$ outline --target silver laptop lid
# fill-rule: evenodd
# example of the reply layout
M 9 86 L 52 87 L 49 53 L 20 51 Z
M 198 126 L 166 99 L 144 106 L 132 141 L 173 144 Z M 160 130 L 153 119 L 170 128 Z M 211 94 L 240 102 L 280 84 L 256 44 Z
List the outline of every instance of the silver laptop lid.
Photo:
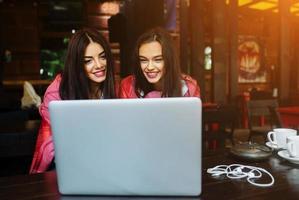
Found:
M 63 194 L 114 195 L 178 195 L 187 196 L 199 195 L 201 191 L 201 104 L 200 98 L 159 98 L 155 99 L 82 100 L 70 101 L 52 101 L 49 106 L 55 149 L 55 158 L 59 190 Z

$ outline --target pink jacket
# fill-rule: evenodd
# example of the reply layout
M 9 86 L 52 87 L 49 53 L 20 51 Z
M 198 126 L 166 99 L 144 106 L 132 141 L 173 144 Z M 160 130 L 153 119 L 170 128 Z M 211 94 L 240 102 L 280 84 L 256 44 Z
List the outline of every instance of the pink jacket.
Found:
M 55 79 L 50 85 L 45 92 L 43 102 L 39 108 L 39 112 L 40 112 L 42 118 L 42 122 L 39 131 L 36 144 L 35 150 L 32 161 L 30 171 L 31 174 L 36 173 L 41 173 L 46 171 L 49 167 L 54 157 L 54 145 L 53 145 L 50 119 L 49 110 L 49 105 L 50 101 L 57 100 L 61 100 L 59 93 L 59 89 L 61 81 L 61 75 L 57 75 Z
M 43 102 L 39 108 L 39 111 L 41 115 L 42 119 L 42 120 L 38 135 L 34 154 L 33 159 L 31 164 L 30 173 L 41 173 L 46 171 L 51 163 L 54 157 L 54 147 L 52 139 L 52 134 L 50 126 L 50 122 L 49 111 L 48 106 L 50 101 L 57 100 L 61 100 L 59 93 L 59 88 L 61 80 L 61 76 L 59 74 L 55 79 L 50 85 L 47 89 L 44 96 Z
M 135 92 L 134 83 L 135 85 L 135 77 L 132 75 L 130 75 L 122 80 L 120 85 L 119 96 L 121 98 L 138 98 Z M 182 89 L 182 93 L 184 97 L 200 97 L 200 90 L 197 84 L 196 80 L 192 79 L 190 76 L 186 75 L 182 75 L 183 86 Z M 145 96 L 145 98 L 160 98 L 161 96 L 161 92 L 157 91 L 152 91 Z

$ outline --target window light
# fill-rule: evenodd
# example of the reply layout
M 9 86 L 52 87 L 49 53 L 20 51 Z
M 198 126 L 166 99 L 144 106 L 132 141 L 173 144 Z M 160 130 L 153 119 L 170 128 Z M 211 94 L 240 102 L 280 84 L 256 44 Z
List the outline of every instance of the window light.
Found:
M 265 10 L 277 7 L 277 4 L 264 1 L 262 1 L 257 3 L 256 3 L 249 6 L 249 8 L 260 10 Z
M 252 2 L 254 0 L 239 0 L 238 2 L 238 6 L 243 6 Z

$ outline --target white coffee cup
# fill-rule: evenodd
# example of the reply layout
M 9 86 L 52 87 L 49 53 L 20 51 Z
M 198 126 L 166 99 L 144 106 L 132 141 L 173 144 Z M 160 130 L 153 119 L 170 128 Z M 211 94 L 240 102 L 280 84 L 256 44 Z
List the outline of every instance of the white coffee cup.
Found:
M 298 157 L 299 159 L 299 136 L 291 136 L 287 137 L 287 150 L 291 158 L 292 157 L 296 157 L 296 158 Z
M 273 129 L 273 131 L 268 132 L 267 137 L 269 141 L 272 145 L 277 146 L 279 148 L 286 148 L 286 138 L 290 136 L 295 136 L 297 135 L 297 131 L 293 129 L 283 128 L 275 128 L 277 129 Z

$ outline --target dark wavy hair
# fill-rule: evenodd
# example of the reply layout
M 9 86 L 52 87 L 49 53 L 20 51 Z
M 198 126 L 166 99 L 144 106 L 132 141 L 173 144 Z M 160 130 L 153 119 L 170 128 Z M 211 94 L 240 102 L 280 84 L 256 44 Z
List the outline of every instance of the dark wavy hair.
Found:
M 133 55 L 133 59 L 135 80 L 135 92 L 138 97 L 144 97 L 139 93 L 142 91 L 144 92 L 144 96 L 148 93 L 154 90 L 154 85 L 148 82 L 142 71 L 139 59 L 139 50 L 142 45 L 148 43 L 156 41 L 160 43 L 162 48 L 162 54 L 164 62 L 164 67 L 165 71 L 162 80 L 162 97 L 178 97 L 182 96 L 181 91 L 181 72 L 180 67 L 178 61 L 176 50 L 172 39 L 170 34 L 163 28 L 157 27 L 146 32 L 139 37 L 136 43 Z
M 94 42 L 98 43 L 103 47 L 106 57 L 107 61 L 106 70 L 106 78 L 99 86 L 99 88 L 102 92 L 104 98 L 115 98 L 114 78 L 113 65 L 113 60 L 112 55 L 109 44 L 106 40 L 96 29 L 88 28 L 84 28 L 75 33 L 70 40 L 67 51 L 64 69 L 62 73 L 62 78 L 59 90 L 60 97 L 65 100 L 85 99 L 89 99 L 91 95 L 91 81 L 87 76 L 84 67 L 84 56 L 87 46 L 91 43 L 90 39 Z

